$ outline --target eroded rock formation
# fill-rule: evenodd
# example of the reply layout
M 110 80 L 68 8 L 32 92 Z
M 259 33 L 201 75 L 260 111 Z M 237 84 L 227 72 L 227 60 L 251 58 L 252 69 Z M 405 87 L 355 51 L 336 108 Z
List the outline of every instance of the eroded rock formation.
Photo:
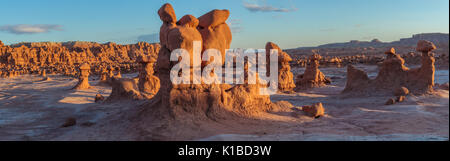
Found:
M 146 56 L 140 56 L 137 61 L 141 64 L 139 74 L 138 88 L 142 95 L 147 98 L 152 98 L 159 90 L 160 86 L 160 82 L 159 78 L 153 75 L 154 73 L 154 64 L 156 61 L 156 59 Z
M 90 69 L 91 69 L 89 64 L 85 63 L 83 63 L 79 68 L 80 71 L 79 80 L 78 84 L 72 89 L 75 89 L 80 90 L 87 89 L 91 88 L 89 84 L 89 77 Z
M 57 73 L 74 77 L 78 75 L 77 71 L 74 64 L 80 64 L 84 62 L 91 62 L 92 74 L 100 75 L 102 72 L 102 68 L 110 66 L 117 68 L 124 72 L 133 72 L 137 71 L 138 66 L 135 62 L 136 58 L 141 55 L 153 56 L 155 60 L 160 47 L 159 44 L 152 44 L 141 42 L 129 45 L 120 45 L 113 43 L 108 43 L 102 44 L 90 42 L 66 42 L 62 43 L 48 42 L 42 42 L 40 43 L 21 43 L 8 46 L 0 45 L 0 71 L 2 71 L 0 76 L 5 77 L 9 75 L 3 73 L 6 71 L 18 71 L 18 74 L 39 74 L 43 70 L 47 70 L 48 73 Z
M 393 93 L 395 89 L 404 87 L 413 93 L 424 93 L 433 91 L 435 66 L 434 65 L 435 60 L 431 51 L 436 48 L 432 42 L 422 40 L 418 42 L 416 50 L 422 52 L 422 64 L 420 68 L 410 69 L 404 66 L 405 61 L 400 55 L 395 53 L 395 49 L 391 48 L 385 52 L 386 58 L 382 64 L 376 78 L 372 80 L 368 78 L 367 73 L 361 70 L 357 69 L 350 65 L 347 69 L 347 83 L 343 93 L 351 92 L 368 93 L 366 94 L 382 92 Z
M 312 88 L 325 86 L 327 84 L 331 83 L 331 79 L 330 78 L 326 78 L 324 74 L 319 70 L 319 61 L 322 57 L 318 54 L 314 54 L 309 57 L 309 63 L 306 68 L 304 74 L 297 75 L 296 86 L 295 91 L 302 90 Z
M 295 87 L 294 79 L 293 78 L 293 74 L 290 70 L 291 68 L 289 63 L 293 60 L 292 59 L 287 53 L 282 51 L 276 44 L 272 42 L 268 42 L 265 47 L 266 49 L 266 60 L 269 60 L 270 51 L 273 49 L 278 51 L 278 88 L 280 92 L 292 92 Z M 267 62 L 269 62 L 267 65 L 267 69 L 270 69 L 270 61 Z
M 214 10 L 202 16 L 198 19 L 190 15 L 183 16 L 177 23 L 173 7 L 169 4 L 164 4 L 158 12 L 163 23 L 160 31 L 161 49 L 159 53 L 156 66 L 161 84 L 160 90 L 147 106 L 152 108 L 154 114 L 157 111 L 168 114 L 173 118 L 177 118 L 192 117 L 188 120 L 195 118 L 200 119 L 208 118 L 215 119 L 226 116 L 227 114 L 251 116 L 261 112 L 270 110 L 273 106 L 268 95 L 259 95 L 259 84 L 246 84 L 233 86 L 225 84 L 172 84 L 170 78 L 170 71 L 176 62 L 169 61 L 170 54 L 174 49 L 182 48 L 188 51 L 191 56 L 191 64 L 192 66 L 193 45 L 194 41 L 198 41 L 202 43 L 202 51 L 209 49 L 216 49 L 221 50 L 230 46 L 231 40 L 231 33 L 228 26 L 225 22 L 229 15 L 229 10 Z M 222 57 L 226 56 L 223 51 Z M 247 62 L 246 70 L 249 64 Z

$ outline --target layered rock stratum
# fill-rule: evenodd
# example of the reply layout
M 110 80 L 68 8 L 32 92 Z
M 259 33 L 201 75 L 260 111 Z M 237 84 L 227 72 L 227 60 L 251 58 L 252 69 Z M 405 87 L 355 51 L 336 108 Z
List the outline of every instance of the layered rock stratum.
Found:
M 134 72 L 138 70 L 138 64 L 134 62 L 139 56 L 144 55 L 150 56 L 156 58 L 160 47 L 159 44 L 152 44 L 144 42 L 140 42 L 136 44 L 124 45 L 113 43 L 109 43 L 101 44 L 93 42 L 77 42 L 65 42 L 61 43 L 55 42 L 23 43 L 8 45 L 4 45 L 0 42 L 0 76 L 5 77 L 9 77 L 20 74 L 36 74 L 41 73 L 42 70 L 46 70 L 48 74 L 52 74 L 57 73 L 75 77 L 79 76 L 78 66 L 83 63 L 89 63 L 91 67 L 91 73 L 95 75 L 99 75 L 103 73 L 103 69 L 108 67 L 116 69 L 123 72 Z

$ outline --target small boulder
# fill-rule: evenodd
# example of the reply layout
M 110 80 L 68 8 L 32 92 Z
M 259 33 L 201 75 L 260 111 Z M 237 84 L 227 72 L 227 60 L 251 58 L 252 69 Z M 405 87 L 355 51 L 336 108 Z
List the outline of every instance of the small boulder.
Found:
M 391 105 L 396 103 L 395 99 L 391 98 L 389 99 L 388 100 L 385 104 L 386 105 Z
M 396 100 L 396 102 L 402 102 L 406 100 L 406 97 L 404 96 L 398 96 Z
M 401 87 L 394 90 L 394 95 L 397 96 L 405 96 L 409 94 L 409 90 L 405 87 Z
M 445 90 L 449 90 L 449 82 L 439 85 L 439 88 Z
M 95 102 L 104 101 L 105 98 L 100 94 L 96 94 L 95 98 Z
M 302 110 L 307 113 L 311 116 L 317 118 L 324 115 L 324 111 L 325 111 L 323 106 L 322 103 L 318 102 L 320 103 L 316 103 L 310 106 L 304 106 L 303 105 Z
M 61 127 L 68 127 L 76 125 L 76 118 L 70 117 L 66 119 L 65 122 Z

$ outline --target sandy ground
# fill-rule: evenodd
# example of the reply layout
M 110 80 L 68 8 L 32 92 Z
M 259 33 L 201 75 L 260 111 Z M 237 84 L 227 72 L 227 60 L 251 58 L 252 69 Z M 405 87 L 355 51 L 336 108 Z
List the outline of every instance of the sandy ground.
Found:
M 99 82 L 93 79 L 89 81 L 93 89 L 80 91 L 70 90 L 77 83 L 77 79 L 56 75 L 50 75 L 51 80 L 44 81 L 38 76 L 26 75 L 13 78 L 0 78 L 0 140 L 296 140 L 432 140 L 448 140 L 449 132 L 449 90 L 437 90 L 433 95 L 412 95 L 407 97 L 407 101 L 389 106 L 383 105 L 389 96 L 358 97 L 339 94 L 344 89 L 346 68 L 320 68 L 324 73 L 333 79 L 333 83 L 325 87 L 292 94 L 279 94 L 271 96 L 272 101 L 288 101 L 296 106 L 308 105 L 321 101 L 326 109 L 326 116 L 316 119 L 305 116 L 301 113 L 274 112 L 265 114 L 258 118 L 248 118 L 197 122 L 187 125 L 170 126 L 169 124 L 154 124 L 150 121 L 140 122 L 133 119 L 135 111 L 139 110 L 146 101 L 118 101 L 114 103 L 94 103 L 94 96 L 99 93 L 106 97 L 111 92 L 111 88 L 106 86 L 95 86 Z M 448 82 L 449 70 L 438 70 L 436 74 L 436 83 L 442 83 Z M 61 127 L 67 117 L 76 117 L 77 125 L 70 127 Z M 365 70 L 372 77 L 376 76 L 377 66 L 356 66 Z M 304 68 L 292 68 L 295 75 L 304 71 Z M 124 77 L 132 77 L 137 74 L 123 74 Z

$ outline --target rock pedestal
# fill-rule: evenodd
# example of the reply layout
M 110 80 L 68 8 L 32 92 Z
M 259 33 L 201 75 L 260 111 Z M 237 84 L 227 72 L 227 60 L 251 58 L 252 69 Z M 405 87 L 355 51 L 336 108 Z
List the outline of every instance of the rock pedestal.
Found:
M 293 77 L 293 73 L 290 70 L 291 68 L 289 63 L 293 60 L 292 59 L 287 53 L 282 51 L 275 43 L 269 42 L 266 45 L 266 60 L 269 60 L 270 51 L 274 49 L 278 51 L 278 88 L 280 92 L 291 92 L 296 87 L 294 81 Z M 270 62 L 268 61 L 267 69 L 270 69 Z
M 153 58 L 145 56 L 140 56 L 137 60 L 141 65 L 139 72 L 139 76 L 138 87 L 141 94 L 147 98 L 152 98 L 159 91 L 160 87 L 160 82 L 159 78 L 153 75 L 154 73 L 154 63 L 157 61 Z
M 164 4 L 158 12 L 163 23 L 160 30 L 160 36 L 161 48 L 158 56 L 156 70 L 161 83 L 161 88 L 148 106 L 155 110 L 159 110 L 160 113 L 167 114 L 173 118 L 178 119 L 190 117 L 182 120 L 202 119 L 206 118 L 217 119 L 231 114 L 236 115 L 244 115 L 249 116 L 264 111 L 271 110 L 272 104 L 268 95 L 259 95 L 259 85 L 246 84 L 233 86 L 225 84 L 172 84 L 170 77 L 170 71 L 176 62 L 169 61 L 171 52 L 180 48 L 185 49 L 191 55 L 190 60 L 192 65 L 193 59 L 193 42 L 197 41 L 201 42 L 201 51 L 212 49 L 224 50 L 231 44 L 231 33 L 228 26 L 225 22 L 229 15 L 229 10 L 214 10 L 198 18 L 188 15 L 184 16 L 177 22 L 173 7 L 169 4 Z M 222 58 L 226 54 L 222 51 Z M 209 62 L 203 62 L 203 66 Z M 190 71 L 194 70 L 191 67 Z
M 90 68 L 89 64 L 85 63 L 84 63 L 79 67 L 80 73 L 79 77 L 79 81 L 78 83 L 73 89 L 81 90 L 84 89 L 89 89 L 90 87 L 89 82 L 88 78 L 89 79 Z
M 318 54 L 314 54 L 309 57 L 309 63 L 306 67 L 304 74 L 299 75 L 297 76 L 296 85 L 296 91 L 308 89 L 312 88 L 325 86 L 327 84 L 331 83 L 330 79 L 325 77 L 325 76 L 319 69 L 319 60 L 323 58 Z

